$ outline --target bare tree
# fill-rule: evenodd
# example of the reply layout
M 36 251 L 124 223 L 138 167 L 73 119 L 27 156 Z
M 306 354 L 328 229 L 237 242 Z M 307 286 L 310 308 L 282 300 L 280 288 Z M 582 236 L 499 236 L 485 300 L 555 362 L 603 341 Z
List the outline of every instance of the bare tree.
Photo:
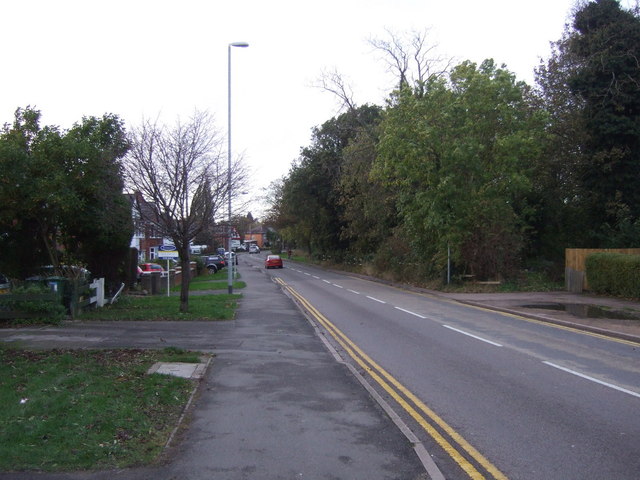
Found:
M 139 191 L 151 206 L 151 212 L 139 212 L 144 221 L 151 223 L 163 237 L 171 239 L 178 250 L 183 273 L 180 300 L 180 312 L 188 312 L 189 275 L 190 255 L 190 244 L 196 236 L 221 216 L 229 192 L 239 192 L 246 184 L 246 170 L 242 168 L 241 161 L 237 159 L 232 166 L 232 180 L 230 185 L 227 176 L 227 161 L 223 151 L 224 137 L 214 128 L 212 118 L 205 112 L 195 112 L 188 122 L 183 123 L 178 120 L 174 126 L 169 128 L 147 120 L 143 121 L 140 127 L 133 130 L 130 137 L 131 147 L 125 166 L 125 171 L 127 186 L 134 191 Z
M 369 43 L 377 50 L 382 52 L 382 59 L 387 65 L 388 71 L 397 77 L 397 89 L 409 86 L 414 86 L 416 95 L 421 96 L 428 81 L 443 75 L 449 70 L 453 60 L 437 54 L 438 44 L 428 45 L 427 41 L 429 31 L 426 29 L 422 31 L 413 31 L 399 35 L 387 29 L 388 39 L 370 39 Z M 345 109 L 354 113 L 358 107 L 354 99 L 353 91 L 343 75 L 335 70 L 323 70 L 315 86 L 335 95 L 341 102 L 340 110 Z
M 437 53 L 438 44 L 429 45 L 427 42 L 429 29 L 400 34 L 387 30 L 388 39 L 370 39 L 369 43 L 376 49 L 383 53 L 383 59 L 387 65 L 389 71 L 397 77 L 398 89 L 413 85 L 419 95 L 423 93 L 426 83 L 430 80 L 446 73 L 451 65 L 452 60 Z
M 318 81 L 317 86 L 323 90 L 332 93 L 339 98 L 342 104 L 339 109 L 343 109 L 345 108 L 350 111 L 353 111 L 357 109 L 357 105 L 354 100 L 353 96 L 353 92 L 351 88 L 347 83 L 342 75 L 335 69 L 331 71 L 323 70 Z

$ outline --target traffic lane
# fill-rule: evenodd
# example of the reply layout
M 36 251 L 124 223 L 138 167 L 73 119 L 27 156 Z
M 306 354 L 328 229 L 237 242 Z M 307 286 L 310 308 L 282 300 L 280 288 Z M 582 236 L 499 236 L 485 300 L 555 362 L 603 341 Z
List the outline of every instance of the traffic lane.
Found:
M 317 287 L 332 286 L 343 290 L 345 294 L 358 294 L 381 305 L 387 304 L 419 318 L 430 320 L 475 337 L 485 338 L 534 357 L 601 382 L 640 394 L 640 346 L 632 342 L 615 340 L 611 338 L 506 314 L 500 314 L 480 308 L 463 305 L 431 296 L 404 291 L 346 275 L 320 271 L 308 267 L 290 269 L 321 282 Z
M 628 422 L 637 406 L 630 397 L 616 396 L 618 392 L 574 378 L 568 379 L 566 375 L 524 355 L 480 341 L 411 317 L 391 318 L 396 311 L 389 307 L 381 317 L 382 303 L 373 308 L 367 301 L 355 308 L 342 305 L 335 295 L 330 301 L 316 298 L 313 302 L 362 348 L 371 355 L 389 371 L 464 433 L 480 441 L 483 453 L 490 451 L 489 457 L 509 464 L 508 471 L 530 473 L 533 459 L 538 473 L 545 471 L 547 475 L 538 478 L 553 478 L 559 464 L 564 466 L 562 478 L 587 478 L 584 474 L 600 471 L 604 478 L 625 478 L 624 473 L 631 466 L 635 469 L 638 451 L 620 444 L 621 432 L 638 433 L 637 424 L 631 427 Z M 613 416 L 600 406 L 609 405 L 618 414 Z M 326 284 L 325 290 L 334 293 L 342 289 L 333 290 Z M 522 445 L 526 445 L 527 452 L 523 454 Z

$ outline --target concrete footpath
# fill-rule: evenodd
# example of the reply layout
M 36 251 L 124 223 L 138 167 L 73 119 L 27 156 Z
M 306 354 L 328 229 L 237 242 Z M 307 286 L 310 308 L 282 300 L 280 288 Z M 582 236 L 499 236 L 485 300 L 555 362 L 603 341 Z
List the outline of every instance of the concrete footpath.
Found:
M 241 265 L 241 274 L 247 283 L 235 320 L 226 322 L 69 322 L 60 327 L 0 329 L 0 341 L 17 342 L 23 347 L 48 348 L 179 347 L 213 353 L 215 357 L 203 379 L 182 429 L 160 465 L 126 470 L 51 474 L 21 473 L 0 473 L 0 478 L 8 480 L 44 479 L 48 480 L 91 479 L 161 480 L 318 479 L 371 480 L 381 479 L 416 480 L 430 478 L 412 445 L 343 363 L 339 363 L 327 349 L 310 323 L 276 284 L 270 281 L 261 269 Z

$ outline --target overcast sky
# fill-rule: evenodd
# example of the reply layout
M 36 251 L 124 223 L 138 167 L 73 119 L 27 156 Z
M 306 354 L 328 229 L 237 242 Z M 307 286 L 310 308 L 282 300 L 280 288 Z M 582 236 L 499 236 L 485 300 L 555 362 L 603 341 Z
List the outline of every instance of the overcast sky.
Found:
M 388 38 L 386 31 L 402 32 L 430 29 L 429 39 L 443 56 L 478 62 L 490 57 L 516 74 L 517 78 L 533 84 L 533 71 L 541 58 L 549 58 L 549 43 L 559 39 L 570 16 L 574 0 L 454 0 L 446 2 L 431 0 L 244 0 L 240 1 L 196 0 L 3 0 L 0 5 L 1 82 L 0 123 L 11 122 L 16 108 L 30 105 L 42 110 L 44 124 L 69 128 L 84 116 L 116 113 L 130 126 L 139 124 L 143 118 L 160 118 L 163 123 L 173 124 L 178 116 L 186 120 L 195 109 L 211 111 L 220 130 L 227 130 L 227 45 L 232 42 L 249 42 L 249 48 L 232 50 L 232 151 L 243 155 L 252 172 L 253 195 L 287 173 L 301 148 L 310 144 L 311 129 L 338 114 L 339 103 L 333 95 L 314 87 L 323 70 L 337 70 L 350 82 L 357 103 L 383 104 L 395 81 L 368 40 Z M 260 207 L 254 202 L 252 209 L 259 214 Z

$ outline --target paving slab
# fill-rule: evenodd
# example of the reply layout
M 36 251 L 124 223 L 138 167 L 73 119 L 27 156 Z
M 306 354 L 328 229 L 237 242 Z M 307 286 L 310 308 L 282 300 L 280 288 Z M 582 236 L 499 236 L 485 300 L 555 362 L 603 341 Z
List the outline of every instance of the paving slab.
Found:
M 207 368 L 207 363 L 195 363 L 173 362 L 157 362 L 148 369 L 147 374 L 151 375 L 155 373 L 180 377 L 184 378 L 197 380 L 202 378 Z

